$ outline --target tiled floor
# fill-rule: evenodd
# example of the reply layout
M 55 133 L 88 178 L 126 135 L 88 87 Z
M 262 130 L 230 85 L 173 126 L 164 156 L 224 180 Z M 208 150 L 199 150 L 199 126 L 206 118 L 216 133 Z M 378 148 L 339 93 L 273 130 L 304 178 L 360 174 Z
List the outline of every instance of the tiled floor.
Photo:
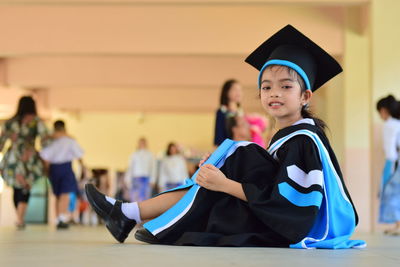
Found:
M 165 246 L 144 244 L 134 239 L 133 235 L 128 238 L 125 244 L 117 244 L 104 227 L 74 227 L 66 231 L 56 231 L 53 227 L 34 225 L 30 225 L 23 231 L 17 231 L 13 228 L 0 228 L 0 266 L 38 266 L 42 267 L 53 266 L 57 267 L 66 266 L 72 267 L 81 266 L 111 267 L 128 266 L 161 266 L 186 266 L 191 267 L 200 266 L 204 267 L 219 266 L 316 266 L 324 267 L 336 266 L 375 266 L 379 267 L 400 266 L 400 237 L 390 237 L 379 234 L 354 235 L 354 239 L 363 239 L 367 241 L 369 246 L 365 249 L 329 250 L 306 250 L 267 248 L 222 248 Z

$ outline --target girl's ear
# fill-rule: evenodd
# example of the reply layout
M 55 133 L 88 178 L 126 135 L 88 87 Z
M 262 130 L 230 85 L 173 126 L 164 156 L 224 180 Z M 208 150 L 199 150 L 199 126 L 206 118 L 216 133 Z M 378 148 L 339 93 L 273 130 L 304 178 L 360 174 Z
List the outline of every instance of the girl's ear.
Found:
M 306 90 L 302 95 L 302 105 L 304 105 L 308 104 L 311 99 L 312 95 L 313 94 L 311 90 Z

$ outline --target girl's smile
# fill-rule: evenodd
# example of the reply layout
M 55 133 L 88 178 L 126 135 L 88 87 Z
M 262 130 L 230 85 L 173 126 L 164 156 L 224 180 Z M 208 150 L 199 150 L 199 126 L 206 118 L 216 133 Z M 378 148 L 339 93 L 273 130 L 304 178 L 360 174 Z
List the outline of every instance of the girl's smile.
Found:
M 270 101 L 268 105 L 273 109 L 278 109 L 282 106 L 285 105 L 281 102 L 277 101 Z

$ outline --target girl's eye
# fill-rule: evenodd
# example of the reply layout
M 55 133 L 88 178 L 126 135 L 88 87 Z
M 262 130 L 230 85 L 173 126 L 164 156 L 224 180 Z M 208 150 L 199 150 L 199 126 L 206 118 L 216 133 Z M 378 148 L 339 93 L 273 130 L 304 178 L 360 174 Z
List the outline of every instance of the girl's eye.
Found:
M 289 89 L 293 87 L 290 85 L 285 85 L 283 86 L 282 87 L 282 88 L 287 89 Z
M 264 90 L 268 90 L 272 88 L 269 86 L 265 86 L 260 89 Z

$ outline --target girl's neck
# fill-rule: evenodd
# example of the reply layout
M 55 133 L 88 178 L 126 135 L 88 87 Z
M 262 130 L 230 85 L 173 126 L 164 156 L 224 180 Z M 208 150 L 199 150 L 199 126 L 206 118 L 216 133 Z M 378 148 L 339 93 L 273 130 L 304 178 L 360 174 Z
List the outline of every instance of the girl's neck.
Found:
M 303 118 L 301 115 L 297 116 L 288 118 L 276 119 L 276 128 L 278 129 L 282 129 L 288 127 L 292 125 Z
M 53 133 L 53 137 L 56 138 L 60 138 L 66 136 L 67 136 L 67 135 L 65 131 L 56 131 Z

